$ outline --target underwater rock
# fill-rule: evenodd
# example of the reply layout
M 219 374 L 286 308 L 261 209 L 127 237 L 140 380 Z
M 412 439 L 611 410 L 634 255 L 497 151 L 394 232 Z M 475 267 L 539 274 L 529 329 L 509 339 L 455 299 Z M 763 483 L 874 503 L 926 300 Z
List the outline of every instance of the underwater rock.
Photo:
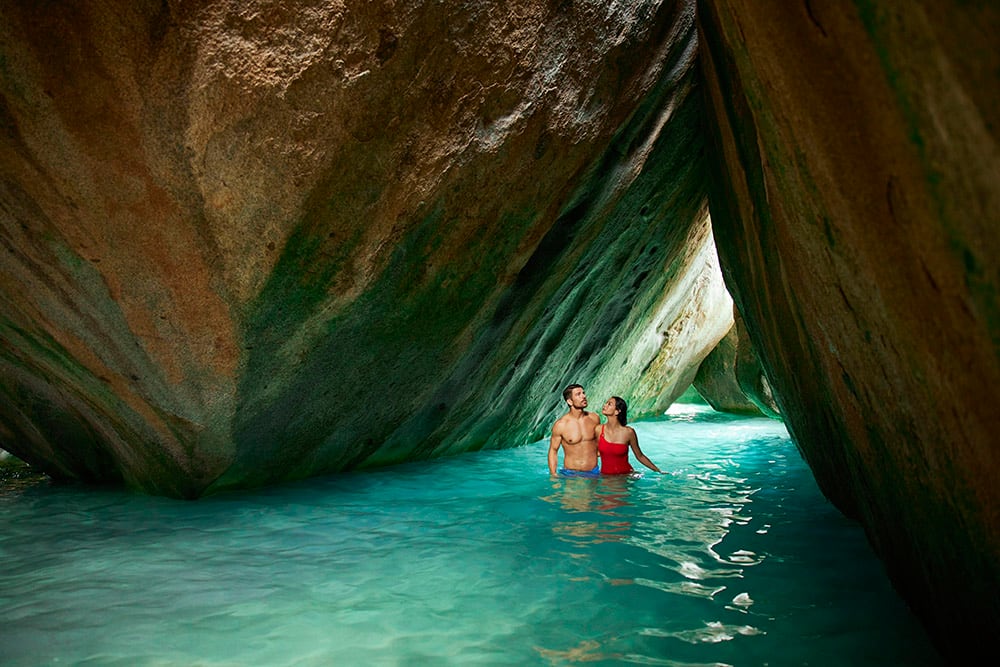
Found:
M 947 655 L 961 656 L 971 637 L 992 637 L 1000 626 L 1000 448 L 1000 414 L 990 398 L 1000 382 L 1000 234 L 1000 51 L 997 47 L 1000 8 L 990 3 L 804 3 L 782 8 L 779 19 L 768 4 L 734 0 L 699 2 L 701 50 L 708 114 L 711 213 L 723 273 L 785 421 L 826 495 L 848 515 L 859 519 L 897 587 Z

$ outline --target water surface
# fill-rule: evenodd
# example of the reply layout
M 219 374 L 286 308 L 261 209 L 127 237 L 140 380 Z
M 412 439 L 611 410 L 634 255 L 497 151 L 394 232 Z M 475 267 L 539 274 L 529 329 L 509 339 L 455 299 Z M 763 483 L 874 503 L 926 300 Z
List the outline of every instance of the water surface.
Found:
M 895 595 L 859 526 L 843 517 L 823 498 L 781 423 L 765 419 L 734 418 L 693 406 L 676 406 L 664 421 L 634 423 L 643 449 L 669 475 L 644 474 L 633 478 L 549 479 L 545 443 L 323 478 L 261 491 L 229 494 L 192 502 L 51 484 L 9 485 L 0 497 L 0 665 L 49 665 L 496 665 L 633 664 L 684 666 L 731 665 L 941 665 L 908 608 Z

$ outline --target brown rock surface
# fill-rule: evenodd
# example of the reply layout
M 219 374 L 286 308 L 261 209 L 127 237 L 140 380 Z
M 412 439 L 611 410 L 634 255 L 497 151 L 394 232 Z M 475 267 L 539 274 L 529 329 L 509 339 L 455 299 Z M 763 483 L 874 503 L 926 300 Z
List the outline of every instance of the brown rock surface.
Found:
M 1000 417 L 992 398 L 1000 381 L 1000 233 L 1000 48 L 1000 8 L 988 2 L 799 3 L 776 10 L 772 4 L 735 0 L 709 0 L 699 5 L 703 61 L 713 143 L 712 218 L 724 275 L 790 429 L 825 493 L 848 514 L 860 520 L 897 586 L 947 653 L 960 656 L 972 637 L 991 637 L 1000 625 Z
M 639 414 L 666 407 L 725 329 L 711 330 L 719 309 L 691 300 L 723 291 L 718 267 L 706 265 L 711 248 L 699 127 L 700 96 L 692 94 L 695 49 L 694 2 L 506 3 L 120 2 L 3 4 L 0 8 L 0 244 L 0 446 L 58 475 L 97 481 L 121 481 L 146 491 L 181 496 L 470 449 L 516 445 L 541 436 L 562 407 L 558 392 L 570 381 L 585 381 L 593 392 L 627 393 Z

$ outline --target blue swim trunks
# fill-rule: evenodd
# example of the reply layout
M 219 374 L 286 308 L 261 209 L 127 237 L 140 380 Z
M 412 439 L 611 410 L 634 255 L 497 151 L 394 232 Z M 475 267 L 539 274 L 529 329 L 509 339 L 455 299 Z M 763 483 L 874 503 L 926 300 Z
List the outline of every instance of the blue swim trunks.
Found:
M 583 470 L 561 469 L 557 472 L 560 476 L 571 477 L 584 477 L 588 478 L 599 477 L 600 473 L 600 468 L 599 464 L 591 470 Z

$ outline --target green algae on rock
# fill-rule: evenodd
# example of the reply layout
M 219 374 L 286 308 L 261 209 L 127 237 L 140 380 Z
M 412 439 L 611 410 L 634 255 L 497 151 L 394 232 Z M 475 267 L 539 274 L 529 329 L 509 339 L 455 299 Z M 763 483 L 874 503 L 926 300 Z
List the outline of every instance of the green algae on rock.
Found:
M 486 447 L 511 447 L 539 437 L 560 410 L 559 391 L 568 382 L 584 381 L 594 393 L 626 393 L 639 414 L 665 409 L 724 331 L 721 276 L 711 251 L 695 62 L 697 37 L 693 2 L 509 3 L 503 7 L 413 2 L 351 7 L 291 2 L 263 11 L 259 4 L 225 0 L 197 5 L 116 3 L 52 7 L 42 15 L 28 2 L 7 3 L 2 11 L 3 179 L 2 256 L 2 445 L 56 476 L 125 484 L 147 492 L 183 497 Z

